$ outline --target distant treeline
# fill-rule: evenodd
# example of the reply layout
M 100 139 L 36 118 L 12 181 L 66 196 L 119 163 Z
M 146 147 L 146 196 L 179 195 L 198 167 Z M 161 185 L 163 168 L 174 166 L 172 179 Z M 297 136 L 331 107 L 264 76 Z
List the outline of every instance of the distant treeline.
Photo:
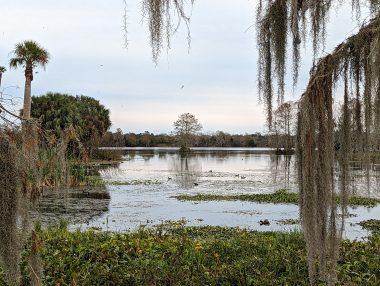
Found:
M 133 133 L 128 133 L 124 134 L 120 128 L 115 132 L 107 132 L 104 136 L 101 143 L 102 147 L 178 147 L 178 140 L 177 136 L 168 134 L 154 134 L 147 131 L 147 132 L 137 134 Z M 194 135 L 193 146 L 196 147 L 270 147 L 271 135 L 263 135 L 260 133 L 240 135 L 238 134 L 233 135 L 220 131 L 210 134 L 204 134 Z

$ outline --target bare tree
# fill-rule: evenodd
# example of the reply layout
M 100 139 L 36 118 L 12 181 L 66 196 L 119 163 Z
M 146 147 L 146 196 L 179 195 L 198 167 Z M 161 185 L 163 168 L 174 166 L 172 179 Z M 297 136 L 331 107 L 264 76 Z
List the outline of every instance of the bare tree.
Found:
M 278 149 L 283 148 L 285 153 L 290 152 L 294 146 L 293 137 L 295 129 L 296 117 L 296 105 L 292 102 L 285 102 L 277 108 L 274 113 L 272 131 L 274 134 L 275 147 Z

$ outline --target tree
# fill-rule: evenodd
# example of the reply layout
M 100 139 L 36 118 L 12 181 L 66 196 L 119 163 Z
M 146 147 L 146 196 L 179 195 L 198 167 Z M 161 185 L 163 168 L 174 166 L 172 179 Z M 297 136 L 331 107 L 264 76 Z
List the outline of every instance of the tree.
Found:
M 109 114 L 109 110 L 99 103 L 99 101 L 87 96 L 73 96 L 65 94 L 55 93 L 49 93 L 45 95 L 32 98 L 32 116 L 40 121 L 41 125 L 44 130 L 49 131 L 59 138 L 63 135 L 64 130 L 73 127 L 79 139 L 90 152 L 93 147 L 98 146 L 100 138 L 104 135 L 111 125 Z
M 145 147 L 150 147 L 152 139 L 152 136 L 149 131 L 145 131 L 142 135 L 141 140 L 141 144 Z
M 7 72 L 6 71 L 6 68 L 2 66 L 0 66 L 0 88 L 1 86 L 3 73 Z
M 50 59 L 49 53 L 36 42 L 32 41 L 24 41 L 24 42 L 17 44 L 13 52 L 14 56 L 10 61 L 10 67 L 13 68 L 23 67 L 25 70 L 25 89 L 24 93 L 23 116 L 24 119 L 30 119 L 31 115 L 31 84 L 34 78 L 33 71 L 37 66 L 41 66 L 45 68 Z
M 271 129 L 273 120 L 274 83 L 277 83 L 277 100 L 281 105 L 284 101 L 286 62 L 289 41 L 293 48 L 293 84 L 297 84 L 301 56 L 300 51 L 301 43 L 311 36 L 314 52 L 314 63 L 310 73 L 310 80 L 306 89 L 300 100 L 297 121 L 297 147 L 298 181 L 300 196 L 300 215 L 307 247 L 310 284 L 315 285 L 320 279 L 331 285 L 336 283 L 336 266 L 338 258 L 339 242 L 342 236 L 346 211 L 348 191 L 348 162 L 352 155 L 350 128 L 350 119 L 353 112 L 357 131 L 355 135 L 359 139 L 364 160 L 368 160 L 372 148 L 370 142 L 379 142 L 380 135 L 380 0 L 351 0 L 352 8 L 359 16 L 361 10 L 369 7 L 373 18 L 364 24 L 358 33 L 340 44 L 333 52 L 318 60 L 318 56 L 323 49 L 326 32 L 326 24 L 333 4 L 340 5 L 342 1 L 338 0 L 299 1 L 295 0 L 279 0 L 265 1 L 259 0 L 258 4 L 257 17 L 257 35 L 259 55 L 258 68 L 258 85 L 267 113 L 267 123 Z M 153 48 L 160 48 L 166 39 L 162 33 L 166 26 L 175 26 L 167 15 L 177 14 L 179 19 L 187 18 L 184 12 L 184 1 L 168 0 L 146 1 L 145 10 L 151 11 L 148 15 Z M 337 202 L 334 184 L 335 180 L 334 128 L 336 123 L 333 117 L 333 87 L 340 82 L 344 82 L 343 124 L 344 134 L 339 156 L 341 164 L 340 186 L 342 215 L 341 227 L 338 227 Z M 356 97 L 354 112 L 348 108 L 351 95 Z
M 129 147 L 136 147 L 138 144 L 138 142 L 136 134 L 132 133 L 128 133 L 130 134 L 126 134 L 125 137 L 126 146 Z
M 275 138 L 275 147 L 279 150 L 280 148 L 284 148 L 283 153 L 290 153 L 294 146 L 293 139 L 293 133 L 295 125 L 296 120 L 296 116 L 294 103 L 290 102 L 285 102 L 277 108 L 274 113 L 272 129 Z
M 189 149 L 188 148 L 192 146 L 192 141 L 193 137 L 199 133 L 202 129 L 202 126 L 195 117 L 195 116 L 189 113 L 185 113 L 181 115 L 180 115 L 177 121 L 174 122 L 174 132 L 177 136 L 179 140 L 181 148 Z

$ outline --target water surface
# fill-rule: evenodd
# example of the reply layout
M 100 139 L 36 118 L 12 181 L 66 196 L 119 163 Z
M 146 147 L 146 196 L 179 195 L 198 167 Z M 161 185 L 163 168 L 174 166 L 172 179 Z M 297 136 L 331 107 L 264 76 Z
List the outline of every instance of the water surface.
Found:
M 297 192 L 297 187 L 294 156 L 278 156 L 273 154 L 270 149 L 240 148 L 196 148 L 188 158 L 181 158 L 175 148 L 126 148 L 123 162 L 117 166 L 110 167 L 99 172 L 107 183 L 106 190 L 111 196 L 106 206 L 100 201 L 92 201 L 98 211 L 92 216 L 81 222 L 76 221 L 73 226 L 83 228 L 94 227 L 106 230 L 119 231 L 134 229 L 141 225 L 155 225 L 164 221 L 185 219 L 189 225 L 207 225 L 237 227 L 268 231 L 299 229 L 299 225 L 283 225 L 283 220 L 298 219 L 299 213 L 298 206 L 289 204 L 276 204 L 232 201 L 190 202 L 178 201 L 174 196 L 182 194 L 237 194 L 270 193 L 282 189 Z M 345 237 L 352 239 L 359 239 L 369 234 L 356 224 L 363 220 L 380 217 L 380 205 L 374 208 L 358 207 L 349 209 L 350 217 L 347 219 Z M 379 172 L 371 171 L 368 189 L 365 171 L 360 168 L 353 168 L 352 174 L 359 178 L 359 183 L 353 186 L 352 190 L 357 195 L 379 197 Z M 270 226 L 261 226 L 259 222 L 266 219 L 270 221 Z M 117 181 L 122 185 L 113 185 Z

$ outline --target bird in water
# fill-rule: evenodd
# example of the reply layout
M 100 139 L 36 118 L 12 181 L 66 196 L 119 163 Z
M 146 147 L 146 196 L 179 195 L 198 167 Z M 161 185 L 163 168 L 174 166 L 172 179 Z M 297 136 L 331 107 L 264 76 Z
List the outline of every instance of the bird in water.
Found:
M 260 220 L 259 224 L 260 222 L 260 225 L 266 225 L 266 226 L 270 225 L 270 223 L 268 219 L 264 219 L 266 220 Z

